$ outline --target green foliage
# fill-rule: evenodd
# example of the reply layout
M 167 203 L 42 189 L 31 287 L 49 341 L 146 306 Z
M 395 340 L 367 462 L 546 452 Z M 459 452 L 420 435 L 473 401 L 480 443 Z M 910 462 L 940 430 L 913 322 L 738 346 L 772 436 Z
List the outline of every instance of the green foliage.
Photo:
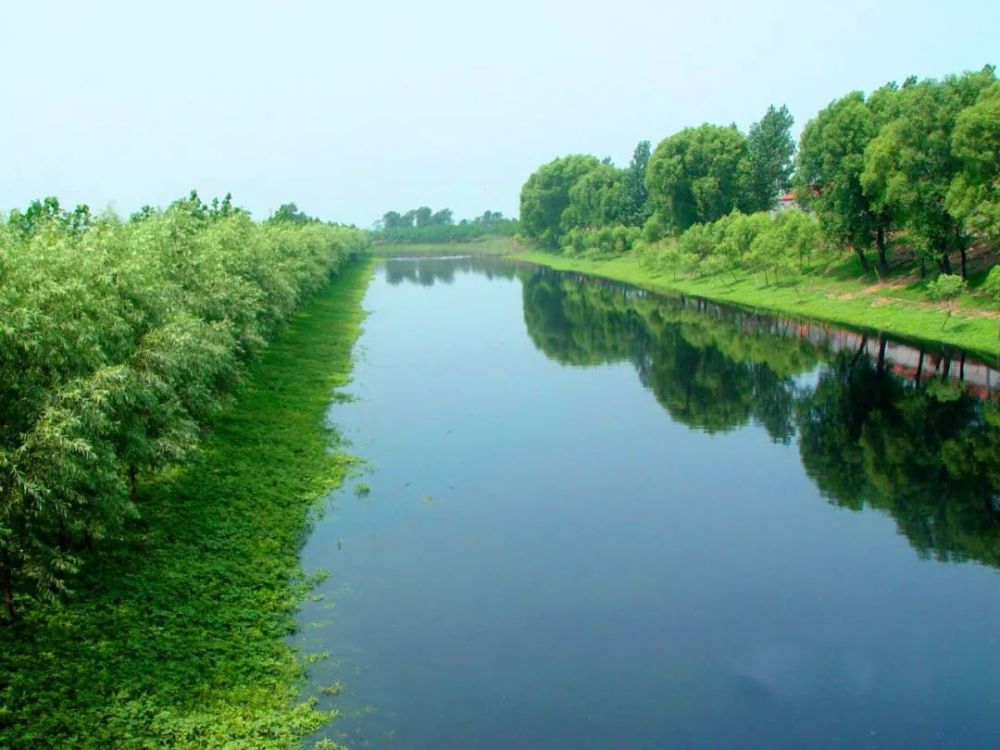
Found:
M 68 220 L 54 200 L 10 217 L 0 235 L 0 266 L 3 270 L 0 310 L 0 573 L 8 621 L 21 606 L 60 598 L 70 588 L 84 549 L 122 533 L 125 523 L 139 514 L 135 488 L 142 478 L 189 455 L 201 437 L 202 427 L 226 402 L 245 369 L 302 301 L 316 293 L 367 241 L 361 232 L 314 223 L 282 222 L 255 223 L 227 200 L 206 205 L 193 193 L 164 212 L 148 211 L 126 224 L 110 215 L 85 223 Z
M 696 223 L 704 223 L 716 220 L 745 204 L 745 187 L 749 174 L 748 147 L 746 137 L 733 126 L 725 127 L 706 124 L 695 128 L 688 128 L 662 141 L 651 156 L 646 178 L 651 203 L 665 223 L 679 231 L 683 231 Z
M 872 270 L 870 254 L 875 254 L 879 279 L 897 270 L 889 264 L 890 248 L 904 249 L 896 266 L 910 266 L 908 249 L 914 255 L 923 278 L 929 260 L 950 274 L 953 254 L 960 255 L 962 277 L 967 273 L 967 251 L 978 243 L 998 249 L 1000 226 L 1000 88 L 991 65 L 978 72 L 946 77 L 943 81 L 908 79 L 901 88 L 892 82 L 866 96 L 858 90 L 833 101 L 805 125 L 793 169 L 794 143 L 790 134 L 793 119 L 787 108 L 771 106 L 745 136 L 734 126 L 706 124 L 682 130 L 662 140 L 651 155 L 646 140 L 637 145 L 631 164 L 623 170 L 587 155 L 574 155 L 542 165 L 525 183 L 521 195 L 523 237 L 550 251 L 564 247 L 575 252 L 607 245 L 601 230 L 610 226 L 642 227 L 642 239 L 647 245 L 681 235 L 695 225 L 715 223 L 734 211 L 751 214 L 775 209 L 775 198 L 793 185 L 799 207 L 817 216 L 819 237 L 811 224 L 808 239 L 761 237 L 751 257 L 748 247 L 737 254 L 742 261 L 768 275 L 805 271 L 808 252 L 817 247 L 837 253 L 853 251 L 865 277 Z M 658 250 L 670 266 L 716 275 L 728 267 L 722 258 L 682 245 Z M 798 261 L 790 264 L 787 248 L 798 247 Z
M 1000 308 L 1000 265 L 996 265 L 990 271 L 982 288 L 990 297 L 996 306 Z
M 77 594 L 68 606 L 45 604 L 26 609 L 21 620 L 0 630 L 0 746 L 15 748 L 256 748 L 277 750 L 291 747 L 332 717 L 329 699 L 298 694 L 305 661 L 287 646 L 297 606 L 311 585 L 300 570 L 298 552 L 315 499 L 344 477 L 351 459 L 329 450 L 334 437 L 322 424 L 333 389 L 347 382 L 350 354 L 362 317 L 360 302 L 370 271 L 359 263 L 348 268 L 277 337 L 247 379 L 236 401 L 217 414 L 199 452 L 174 471 L 164 472 L 138 488 L 141 517 L 79 555 L 84 563 L 74 585 Z
M 947 302 L 948 316 L 941 326 L 944 327 L 954 310 L 953 303 L 967 288 L 967 281 L 959 275 L 942 274 L 935 280 L 928 284 L 927 291 L 931 299 Z
M 942 274 L 938 278 L 927 285 L 928 294 L 932 299 L 944 301 L 950 301 L 956 299 L 960 294 L 966 290 L 967 285 L 965 279 L 957 275 Z
M 996 81 L 981 91 L 975 103 L 958 114 L 952 136 L 952 153 L 959 161 L 961 166 L 948 190 L 945 203 L 949 213 L 962 223 L 963 231 L 968 234 L 985 236 L 996 248 L 1000 243 L 1000 142 L 1000 81 Z
M 628 227 L 621 225 L 608 225 L 593 229 L 575 228 L 566 233 L 562 241 L 564 251 L 573 254 L 608 255 L 619 255 L 632 249 L 642 233 L 638 227 Z
M 921 257 L 938 263 L 944 273 L 951 273 L 949 254 L 958 251 L 962 258 L 962 276 L 966 273 L 965 253 L 972 241 L 963 222 L 947 209 L 947 198 L 954 183 L 966 184 L 961 161 L 953 150 L 953 135 L 959 115 L 977 102 L 978 96 L 996 82 L 992 67 L 980 72 L 948 77 L 942 81 L 926 80 L 909 84 L 898 92 L 894 117 L 884 125 L 865 150 L 861 182 L 864 190 L 880 208 L 893 214 Z M 952 208 L 964 213 L 963 204 L 953 196 Z
M 877 116 L 860 92 L 853 92 L 832 103 L 806 124 L 801 138 L 795 180 L 798 199 L 816 213 L 826 237 L 840 249 L 849 248 L 856 252 L 864 272 L 870 267 L 865 252 L 877 247 L 883 271 L 887 263 L 885 255 L 886 235 L 891 226 L 891 213 L 886 206 L 873 201 L 862 187 L 861 176 L 865 166 L 865 150 L 878 133 L 879 124 Z
M 624 177 L 623 171 L 605 163 L 601 163 L 578 178 L 569 190 L 569 201 L 560 218 L 560 231 L 565 233 L 575 229 L 594 229 L 615 223 L 621 211 Z
M 563 213 L 570 204 L 570 192 L 578 180 L 589 172 L 602 166 L 594 156 L 580 155 L 570 155 L 545 164 L 530 176 L 522 188 L 520 198 L 520 220 L 521 232 L 525 237 L 535 240 L 545 248 L 553 250 L 558 249 L 564 228 Z
M 650 142 L 644 140 L 637 144 L 629 165 L 624 172 L 617 220 L 627 226 L 642 227 L 652 214 L 652 208 L 649 202 L 648 190 L 646 186 L 646 174 L 651 156 L 651 147 Z
M 398 212 L 390 211 L 384 215 L 373 235 L 375 242 L 399 244 L 407 243 L 418 244 L 437 244 L 469 242 L 496 236 L 514 236 L 519 230 L 518 220 L 505 218 L 502 213 L 488 210 L 471 221 L 463 220 L 456 224 L 451 209 L 444 209 L 431 213 L 429 208 L 423 207 L 401 216 Z
M 300 224 L 317 221 L 318 219 L 313 218 L 298 209 L 294 202 L 281 205 L 269 219 L 270 222 L 280 223 L 285 222 L 289 223 Z M 227 195 L 227 202 L 230 197 Z
M 736 271 L 741 269 L 762 273 L 766 280 L 805 272 L 805 262 L 821 244 L 819 226 L 813 216 L 797 211 L 787 211 L 772 216 L 766 213 L 747 215 L 735 211 L 713 223 L 693 225 L 674 240 L 666 240 L 666 250 L 660 253 L 654 266 L 671 271 L 674 275 L 698 272 L 704 276 L 728 272 L 735 277 Z

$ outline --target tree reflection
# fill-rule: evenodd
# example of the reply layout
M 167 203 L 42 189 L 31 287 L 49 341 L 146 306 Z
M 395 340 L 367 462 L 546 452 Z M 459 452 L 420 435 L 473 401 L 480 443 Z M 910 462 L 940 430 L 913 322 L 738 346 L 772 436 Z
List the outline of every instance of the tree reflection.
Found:
M 623 361 L 632 362 L 641 380 L 675 421 L 712 433 L 727 431 L 752 422 L 763 426 L 775 440 L 786 442 L 792 437 L 796 375 L 814 367 L 818 352 L 801 341 L 773 336 L 723 315 L 712 316 L 703 308 L 667 304 L 660 298 L 619 287 L 580 282 L 556 274 L 523 273 L 524 313 L 529 335 L 540 350 L 561 363 L 584 366 Z
M 673 420 L 708 433 L 726 432 L 752 423 L 764 428 L 775 442 L 789 443 L 797 436 L 802 464 L 823 495 L 836 505 L 857 510 L 870 507 L 889 513 L 918 553 L 941 560 L 972 560 L 1000 567 L 1000 410 L 997 400 L 980 400 L 948 377 L 950 357 L 937 375 L 921 372 L 925 354 L 921 348 L 916 379 L 901 377 L 887 359 L 888 341 L 851 334 L 858 343 L 856 350 L 838 352 L 810 343 L 798 323 L 684 298 L 667 299 L 620 287 L 544 271 L 522 270 L 524 316 L 530 338 L 541 351 L 558 362 L 581 367 L 628 361 Z
M 942 379 L 932 380 L 924 387 L 914 387 L 865 360 L 852 361 L 844 355 L 822 373 L 816 388 L 804 394 L 799 406 L 800 454 L 808 474 L 835 504 L 857 509 L 869 506 L 892 514 L 901 532 L 921 554 L 943 560 L 975 560 L 994 566 L 1000 565 L 1000 417 L 996 401 L 981 401 Z
M 454 281 L 456 273 L 477 273 L 491 278 L 513 278 L 515 273 L 512 264 L 496 258 L 467 256 L 459 258 L 437 257 L 388 259 L 384 261 L 386 280 L 390 285 L 397 286 L 406 282 L 431 287 L 437 282 L 450 284 Z

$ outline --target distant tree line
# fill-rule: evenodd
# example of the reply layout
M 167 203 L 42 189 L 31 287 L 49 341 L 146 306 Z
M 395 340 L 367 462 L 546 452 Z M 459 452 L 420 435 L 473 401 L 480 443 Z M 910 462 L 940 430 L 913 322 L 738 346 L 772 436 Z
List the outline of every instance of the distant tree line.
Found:
M 376 241 L 401 243 L 440 243 L 469 241 L 488 236 L 512 236 L 518 232 L 518 220 L 505 218 L 502 213 L 489 210 L 471 220 L 463 219 L 456 223 L 451 209 L 446 208 L 435 212 L 429 207 L 424 206 L 404 212 L 388 211 L 376 222 L 374 233 Z
M 1000 84 L 991 65 L 979 71 L 926 80 L 908 79 L 901 85 L 890 83 L 867 96 L 857 91 L 835 100 L 806 124 L 797 148 L 790 134 L 793 120 L 787 108 L 772 106 L 745 134 L 736 127 L 707 124 L 684 129 L 662 140 L 651 152 L 649 142 L 640 142 L 628 167 L 618 168 L 609 160 L 578 154 L 559 158 L 538 168 L 526 181 L 520 195 L 521 234 L 546 249 L 579 252 L 621 253 L 637 245 L 677 240 L 687 232 L 737 214 L 774 213 L 780 196 L 793 190 L 798 206 L 808 210 L 819 231 L 803 229 L 813 251 L 853 252 L 865 273 L 874 266 L 886 273 L 892 246 L 909 248 L 922 274 L 935 267 L 943 274 L 968 273 L 968 249 L 981 243 L 996 253 L 1000 235 Z M 698 272 L 722 272 L 728 263 L 739 269 L 744 258 L 755 258 L 760 267 L 764 241 L 750 257 L 747 253 L 756 236 L 770 232 L 763 220 L 753 225 L 755 237 L 737 241 L 745 247 L 738 252 L 715 243 L 698 249 Z M 804 248 L 797 247 L 776 265 L 799 266 Z M 716 246 L 724 256 L 703 265 Z M 671 259 L 692 266 L 690 252 Z M 803 228 L 803 220 L 775 218 L 787 224 Z M 782 225 L 774 237 L 790 229 Z
M 34 599 L 59 599 L 69 588 L 86 550 L 102 539 L 112 541 L 125 523 L 141 514 L 137 484 L 165 467 L 178 464 L 196 447 L 206 422 L 226 401 L 246 369 L 296 308 L 369 243 L 366 233 L 309 219 L 290 204 L 260 224 L 227 197 L 206 204 L 194 192 L 163 210 L 145 206 L 125 221 L 113 215 L 94 216 L 85 205 L 68 212 L 52 197 L 0 217 L 0 515 L 0 619 L 13 620 L 20 606 Z

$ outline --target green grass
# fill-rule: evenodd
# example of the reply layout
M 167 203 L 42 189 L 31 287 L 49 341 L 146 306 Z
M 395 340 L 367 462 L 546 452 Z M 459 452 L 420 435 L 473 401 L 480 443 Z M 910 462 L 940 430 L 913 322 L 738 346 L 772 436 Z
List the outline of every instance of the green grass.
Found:
M 123 539 L 105 541 L 86 561 L 73 598 L 66 606 L 34 608 L 16 626 L 0 629 L 0 748 L 288 748 L 333 717 L 300 693 L 305 659 L 287 645 L 299 603 L 312 584 L 302 576 L 298 555 L 316 499 L 341 481 L 353 460 L 336 448 L 336 435 L 322 426 L 324 414 L 336 388 L 348 382 L 352 348 L 363 318 L 359 302 L 372 272 L 369 261 L 353 264 L 297 316 L 261 359 L 233 404 L 214 423 L 194 461 L 141 487 L 141 521 L 129 527 Z
M 565 256 L 536 251 L 527 251 L 511 256 L 516 259 L 563 270 L 568 270 L 624 282 L 654 291 L 686 293 L 717 301 L 765 309 L 852 326 L 869 327 L 899 336 L 954 345 L 980 354 L 990 361 L 1000 360 L 1000 320 L 985 313 L 974 300 L 963 300 L 949 319 L 944 305 L 925 302 L 918 283 L 906 286 L 880 288 L 874 293 L 862 279 L 851 278 L 846 274 L 811 275 L 796 283 L 764 284 L 762 279 L 743 272 L 734 279 L 731 275 L 693 278 L 650 268 L 642 263 L 636 253 L 605 259 Z
M 372 253 L 380 257 L 396 257 L 417 256 L 424 257 L 462 255 L 504 255 L 517 251 L 518 247 L 513 237 L 495 236 L 469 242 L 441 243 L 379 243 L 372 246 Z

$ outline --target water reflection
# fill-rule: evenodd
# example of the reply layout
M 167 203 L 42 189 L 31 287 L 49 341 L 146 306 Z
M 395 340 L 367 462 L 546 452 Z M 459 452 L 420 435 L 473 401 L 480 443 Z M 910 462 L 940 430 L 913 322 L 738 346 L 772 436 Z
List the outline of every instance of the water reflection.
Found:
M 495 258 L 466 256 L 464 257 L 441 257 L 389 259 L 384 262 L 385 277 L 390 285 L 397 286 L 405 282 L 416 283 L 430 288 L 437 282 L 447 284 L 453 283 L 456 273 L 479 273 L 491 278 L 514 278 L 515 268 L 511 263 Z
M 1000 616 L 995 568 L 998 564 L 998 455 L 997 373 L 971 357 L 833 327 L 726 307 L 485 259 L 389 261 L 370 287 L 351 400 L 331 407 L 331 418 L 371 468 L 336 495 L 302 552 L 305 569 L 332 572 L 319 591 L 327 600 L 305 603 L 298 645 L 335 656 L 310 668 L 310 682 L 323 707 L 335 707 L 346 716 L 324 734 L 353 748 L 536 747 L 846 748 L 851 747 L 993 747 L 1000 724 L 992 705 L 1000 659 L 992 645 Z M 919 557 L 983 565 L 926 564 Z
M 837 505 L 853 509 L 876 508 L 892 515 L 903 535 L 920 554 L 942 560 L 972 560 L 998 567 L 1000 560 L 1000 408 L 989 392 L 996 384 L 996 372 L 958 352 L 932 352 L 858 334 L 753 314 L 693 299 L 670 300 L 623 287 L 541 270 L 522 269 L 524 316 L 531 339 L 542 352 L 561 363 L 585 366 L 617 361 L 631 361 L 643 383 L 675 421 L 709 433 L 729 431 L 751 423 L 762 426 L 776 442 L 789 442 L 797 435 L 802 465 L 825 497 Z M 979 379 L 970 385 L 963 382 L 969 372 Z

